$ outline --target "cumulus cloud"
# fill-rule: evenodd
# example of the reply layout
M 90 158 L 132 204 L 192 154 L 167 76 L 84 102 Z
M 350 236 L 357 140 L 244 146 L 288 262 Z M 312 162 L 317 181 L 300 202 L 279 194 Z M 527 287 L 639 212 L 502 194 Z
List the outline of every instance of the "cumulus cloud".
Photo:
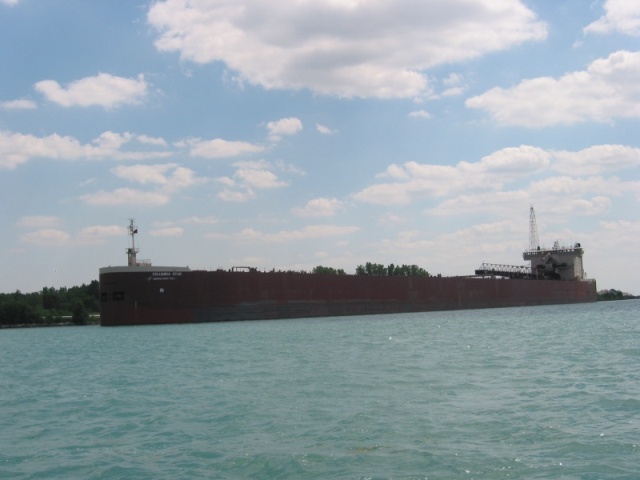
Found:
M 542 171 L 550 165 L 550 153 L 538 148 L 524 145 L 519 147 L 505 148 L 482 158 L 480 162 L 473 163 L 462 161 L 454 166 L 427 164 L 408 162 L 402 165 L 391 164 L 379 177 L 390 181 L 369 186 L 353 195 L 356 200 L 378 204 L 409 204 L 414 197 L 438 197 L 476 190 L 482 191 L 487 190 L 496 191 L 503 187 L 505 183 Z
M 105 132 L 89 143 L 84 144 L 75 138 L 56 134 L 40 137 L 33 135 L 4 131 L 0 131 L 0 169 L 7 169 L 11 170 L 33 158 L 42 158 L 68 160 L 86 159 L 91 160 L 113 159 L 118 160 L 139 160 L 151 158 L 162 158 L 171 154 L 165 151 L 135 150 L 123 150 L 123 147 L 137 137 L 130 133 Z
M 343 203 L 337 199 L 333 198 L 317 198 L 307 202 L 303 207 L 297 207 L 292 210 L 295 215 L 302 217 L 330 217 L 336 215 L 337 211 L 343 206 Z
M 153 191 L 144 191 L 126 188 L 122 188 L 109 192 L 102 191 L 80 197 L 87 203 L 97 205 L 141 204 L 154 205 L 163 205 L 169 202 L 170 196 L 180 190 L 208 182 L 207 179 L 198 177 L 194 171 L 174 163 L 146 165 L 120 165 L 112 169 L 114 175 L 129 182 L 155 187 Z
M 71 240 L 71 236 L 66 232 L 56 229 L 43 229 L 21 235 L 21 240 L 25 243 L 43 246 L 59 246 L 68 245 Z
M 489 2 L 485 0 L 428 0 L 417 2 L 410 0 L 367 2 L 338 2 L 334 0 L 319 0 L 312 2 L 272 2 L 268 4 L 260 0 L 241 0 L 232 3 L 218 2 L 185 2 L 181 0 L 166 0 L 153 3 L 148 12 L 148 22 L 160 32 L 155 47 L 162 51 L 179 52 L 182 58 L 199 63 L 223 62 L 244 80 L 268 89 L 308 89 L 317 93 L 345 97 L 409 98 L 428 94 L 430 90 L 427 77 L 422 72 L 430 67 L 464 61 L 530 41 L 543 40 L 547 34 L 547 27 L 519 0 L 501 0 Z
M 597 192 L 601 192 L 601 188 L 596 187 L 596 193 L 588 189 L 590 184 L 603 182 L 582 182 L 578 185 L 564 185 L 558 191 L 559 184 L 555 182 L 543 182 L 532 185 L 527 189 L 469 195 L 464 195 L 444 200 L 435 207 L 427 209 L 426 213 L 432 215 L 451 216 L 467 214 L 491 213 L 504 216 L 516 215 L 516 209 L 524 205 L 529 205 L 535 200 L 537 209 L 549 211 L 557 215 L 575 215 L 597 216 L 606 213 L 612 205 L 610 198 L 605 195 L 598 195 Z
M 18 100 L 6 101 L 0 103 L 0 108 L 4 110 L 29 110 L 36 109 L 37 107 L 36 103 L 30 100 L 22 99 L 16 99 Z
M 126 180 L 142 184 L 155 184 L 164 185 L 168 183 L 168 179 L 165 174 L 168 170 L 175 169 L 177 165 L 172 163 L 156 165 L 135 165 L 127 166 L 121 165 L 116 167 L 112 170 L 115 175 Z
M 421 110 L 413 111 L 409 113 L 409 117 L 413 118 L 424 119 L 429 119 L 431 116 L 428 112 L 422 109 Z
M 585 33 L 607 34 L 615 31 L 632 36 L 640 36 L 640 3 L 627 0 L 607 0 L 604 5 L 605 14 L 600 18 L 583 29 Z
M 290 172 L 286 165 L 279 163 L 273 164 L 264 160 L 260 161 L 247 161 L 234 163 L 235 171 L 231 177 L 219 177 L 215 180 L 225 187 L 217 196 L 224 201 L 237 202 L 243 202 L 252 199 L 256 197 L 256 190 L 281 188 L 287 186 L 288 182 L 281 180 L 278 176 L 276 172 L 283 171 Z
M 35 215 L 33 216 L 27 216 L 20 218 L 17 223 L 19 227 L 36 228 L 48 228 L 60 226 L 63 223 L 61 217 L 51 216 Z
M 141 74 L 134 79 L 115 76 L 110 74 L 101 73 L 96 76 L 77 80 L 64 87 L 54 80 L 43 80 L 35 84 L 36 90 L 43 94 L 48 100 L 65 107 L 79 106 L 84 107 L 97 105 L 106 108 L 113 108 L 121 105 L 139 103 L 147 94 L 148 85 Z
M 280 188 L 287 185 L 287 183 L 279 180 L 276 174 L 259 166 L 249 165 L 244 166 L 239 166 L 239 167 L 234 174 L 234 177 L 251 187 L 262 189 Z
M 125 228 L 118 226 L 105 226 L 97 225 L 82 228 L 76 235 L 72 235 L 65 231 L 54 228 L 43 228 L 21 235 L 22 242 L 34 245 L 43 246 L 53 246 L 88 245 L 94 245 L 103 243 L 109 237 L 118 236 L 122 236 L 126 234 Z M 62 221 L 56 217 L 33 216 L 35 217 L 25 217 L 20 222 L 21 226 L 29 227 L 50 226 L 59 225 Z
M 569 125 L 587 121 L 610 122 L 617 118 L 640 118 L 640 52 L 618 51 L 605 58 L 595 60 L 583 71 L 569 73 L 559 78 L 542 77 L 525 80 L 513 87 L 506 89 L 497 87 L 465 101 L 467 107 L 485 110 L 499 123 L 505 125 L 518 125 L 528 127 L 542 127 L 559 124 Z
M 324 125 L 316 123 L 318 124 L 314 125 L 316 126 L 316 130 L 320 133 L 326 135 L 331 135 L 335 133 L 332 129 Z
M 350 235 L 359 231 L 360 227 L 350 226 L 326 225 L 310 225 L 298 230 L 287 230 L 276 232 L 264 232 L 249 228 L 243 230 L 237 233 L 229 235 L 215 233 L 206 235 L 207 237 L 216 239 L 221 238 L 250 242 L 255 241 L 261 242 L 280 243 L 315 239 Z
M 159 206 L 167 204 L 170 199 L 167 194 L 158 192 L 147 192 L 135 189 L 125 188 L 121 188 L 111 191 L 102 191 L 82 196 L 81 200 L 90 205 L 102 206 L 125 205 L 138 205 Z
M 533 203 L 558 215 L 590 216 L 604 214 L 613 207 L 612 198 L 626 196 L 640 201 L 640 182 L 615 176 L 617 172 L 637 168 L 640 164 L 640 149 L 619 145 L 597 145 L 580 151 L 548 150 L 527 146 L 499 150 L 474 163 L 460 162 L 454 166 L 435 165 L 410 162 L 400 165 L 391 165 L 378 177 L 382 182 L 371 185 L 354 194 L 352 198 L 361 202 L 385 205 L 407 205 L 425 197 L 439 202 L 424 211 L 430 215 L 451 215 L 489 213 L 509 216 L 517 205 L 527 205 Z
M 136 138 L 140 143 L 158 146 L 165 147 L 167 146 L 167 142 L 162 138 L 158 137 L 153 137 L 145 135 L 140 135 Z
M 149 231 L 150 235 L 157 237 L 179 237 L 183 235 L 184 231 L 183 227 L 167 227 L 165 228 L 156 229 Z
M 197 216 L 191 216 L 175 221 L 154 222 L 154 226 L 158 229 L 171 228 L 176 226 L 176 224 L 189 225 L 213 225 L 219 223 L 219 221 L 216 217 L 210 216 L 203 217 Z
M 190 155 L 195 157 L 212 158 L 226 158 L 265 151 L 265 147 L 242 141 L 230 141 L 217 138 L 209 141 L 195 140 L 190 141 L 191 148 Z
M 226 188 L 222 191 L 217 194 L 218 198 L 224 201 L 229 202 L 239 203 L 248 201 L 254 199 L 256 195 L 255 191 L 247 187 L 242 190 L 235 190 L 230 188 Z
M 83 245 L 91 245 L 100 244 L 110 237 L 120 237 L 126 235 L 126 229 L 121 226 L 112 225 L 108 226 L 97 225 L 82 228 L 75 239 L 75 243 Z
M 566 151 L 554 151 L 553 154 L 555 158 L 554 170 L 561 173 L 575 175 L 577 171 L 582 175 L 594 175 L 621 170 L 640 167 L 640 148 L 636 148 L 620 145 L 596 145 L 576 152 Z
M 172 192 L 199 184 L 205 183 L 207 179 L 198 177 L 194 171 L 188 168 L 180 166 L 174 163 L 167 164 L 119 166 L 115 167 L 112 171 L 117 176 L 128 181 L 143 184 L 149 184 L 162 186 L 165 192 Z
M 283 135 L 294 135 L 303 129 L 302 122 L 298 118 L 292 117 L 285 118 L 275 121 L 268 122 L 266 126 L 269 132 L 269 137 L 271 141 L 276 142 L 280 141 Z

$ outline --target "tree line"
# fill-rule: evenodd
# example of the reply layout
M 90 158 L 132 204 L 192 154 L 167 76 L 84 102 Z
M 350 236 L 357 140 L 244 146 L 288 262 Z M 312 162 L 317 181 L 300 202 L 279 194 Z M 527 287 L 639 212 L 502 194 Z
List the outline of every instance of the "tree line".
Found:
M 597 293 L 597 300 L 601 301 L 624 300 L 637 298 L 639 298 L 635 296 L 628 293 L 625 293 L 619 290 L 615 289 L 611 289 L 607 290 L 602 290 Z
M 428 271 L 423 268 L 416 265 L 398 265 L 390 264 L 386 267 L 381 264 L 367 262 L 364 266 L 360 264 L 356 269 L 356 275 L 383 276 L 402 276 L 423 277 L 427 277 L 431 276 Z
M 99 312 L 100 308 L 99 301 L 99 283 L 96 279 L 88 284 L 68 288 L 64 287 L 58 289 L 51 287 L 44 287 L 40 292 L 23 293 L 18 290 L 14 293 L 0 294 L 0 326 L 35 325 L 44 325 L 60 323 L 70 323 L 81 325 L 89 323 L 91 314 Z
M 423 268 L 416 265 L 399 265 L 389 264 L 387 267 L 382 264 L 368 262 L 364 265 L 360 265 L 356 267 L 355 275 L 380 276 L 404 276 L 427 277 L 431 276 L 428 271 Z M 311 273 L 318 274 L 347 275 L 343 269 L 337 269 L 330 267 L 320 266 L 316 266 Z

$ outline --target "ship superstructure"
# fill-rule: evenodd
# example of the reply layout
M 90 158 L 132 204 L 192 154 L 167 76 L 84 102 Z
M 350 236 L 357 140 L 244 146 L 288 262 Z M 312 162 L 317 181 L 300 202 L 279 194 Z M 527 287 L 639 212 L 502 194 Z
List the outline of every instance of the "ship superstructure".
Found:
M 561 245 L 560 241 L 556 240 L 551 248 L 541 247 L 540 244 L 534 207 L 530 206 L 529 232 L 529 248 L 523 252 L 523 259 L 530 264 L 520 266 L 483 263 L 480 268 L 475 271 L 476 275 L 491 276 L 498 276 L 517 279 L 540 279 L 570 281 L 574 280 L 579 281 L 587 280 L 586 274 L 583 267 L 583 257 L 584 251 L 580 243 L 576 243 L 572 246 Z
M 534 208 L 530 206 L 530 236 L 529 249 L 523 253 L 523 259 L 530 262 L 530 267 L 532 275 L 536 278 L 563 280 L 585 280 L 586 277 L 583 266 L 583 255 L 584 251 L 580 243 L 576 243 L 572 246 L 562 246 L 559 240 L 555 241 L 552 248 L 545 248 L 540 246 L 537 229 L 537 225 Z

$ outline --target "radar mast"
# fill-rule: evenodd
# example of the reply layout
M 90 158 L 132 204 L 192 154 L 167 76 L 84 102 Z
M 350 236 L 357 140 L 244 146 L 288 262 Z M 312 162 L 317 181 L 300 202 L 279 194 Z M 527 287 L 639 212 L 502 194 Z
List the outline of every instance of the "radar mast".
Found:
M 131 247 L 127 248 L 128 264 L 129 267 L 134 267 L 138 265 L 137 260 L 137 254 L 139 249 L 135 247 L 135 236 L 138 232 L 138 228 L 135 224 L 135 219 L 130 218 L 130 224 L 128 228 L 129 234 L 131 237 Z
M 529 251 L 534 251 L 540 249 L 540 245 L 537 226 L 536 218 L 534 209 L 533 205 L 530 205 L 530 226 L 529 231 L 530 229 L 529 236 Z

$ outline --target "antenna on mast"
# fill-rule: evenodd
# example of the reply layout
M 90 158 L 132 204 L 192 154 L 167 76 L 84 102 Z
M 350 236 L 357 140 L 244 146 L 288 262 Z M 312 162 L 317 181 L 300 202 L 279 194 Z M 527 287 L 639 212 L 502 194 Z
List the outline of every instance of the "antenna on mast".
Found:
M 533 251 L 539 249 L 539 238 L 538 234 L 536 218 L 534 209 L 533 205 L 530 205 L 529 234 L 529 251 Z
M 135 224 L 135 219 L 130 218 L 130 224 L 128 228 L 129 234 L 131 237 L 131 247 L 127 248 L 128 264 L 129 267 L 136 266 L 138 265 L 137 260 L 137 254 L 139 250 L 135 246 L 135 236 L 138 232 L 138 228 Z

